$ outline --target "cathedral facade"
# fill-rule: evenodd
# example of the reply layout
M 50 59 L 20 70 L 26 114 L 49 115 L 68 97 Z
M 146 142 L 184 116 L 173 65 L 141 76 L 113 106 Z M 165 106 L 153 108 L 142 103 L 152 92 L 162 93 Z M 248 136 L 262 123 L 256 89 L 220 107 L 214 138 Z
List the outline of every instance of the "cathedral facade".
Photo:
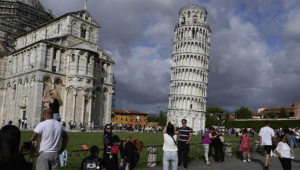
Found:
M 208 73 L 210 38 L 211 31 L 206 22 L 207 15 L 207 11 L 204 7 L 197 5 L 189 5 L 180 9 L 179 16 L 179 22 L 176 26 L 174 32 L 174 37 L 172 61 L 170 90 L 167 118 L 168 116 L 168 122 L 172 123 L 176 126 L 181 126 L 181 119 L 187 119 L 187 126 L 191 127 L 194 131 L 205 130 L 205 124 L 206 102 L 207 95 Z
M 42 117 L 42 111 L 49 106 L 42 102 L 42 98 L 44 90 L 51 89 L 55 89 L 60 93 L 63 103 L 60 108 L 61 120 L 66 122 L 73 121 L 86 123 L 93 120 L 95 128 L 99 127 L 103 127 L 106 123 L 110 123 L 111 115 L 111 106 L 113 90 L 113 70 L 114 62 L 98 44 L 98 31 L 100 26 L 92 17 L 85 8 L 83 10 L 75 12 L 71 12 L 54 19 L 47 20 L 36 27 L 24 32 L 12 34 L 13 38 L 8 38 L 7 30 L 1 30 L 4 38 L 0 39 L 0 122 L 6 123 L 11 119 L 15 124 L 18 119 L 26 118 L 28 126 L 32 128 L 40 122 Z M 17 0 L 19 4 L 24 5 L 31 9 L 35 8 L 36 4 L 41 5 L 37 0 Z M 12 28 L 15 22 L 11 22 Z

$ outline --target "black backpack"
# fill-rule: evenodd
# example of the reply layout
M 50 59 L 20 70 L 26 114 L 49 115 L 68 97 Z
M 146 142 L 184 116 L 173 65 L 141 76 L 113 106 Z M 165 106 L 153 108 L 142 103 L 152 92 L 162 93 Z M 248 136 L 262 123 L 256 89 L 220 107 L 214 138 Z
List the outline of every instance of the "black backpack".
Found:
M 98 165 L 99 165 L 98 162 L 98 158 L 95 158 L 91 160 L 88 159 L 85 161 L 84 170 L 96 170 Z

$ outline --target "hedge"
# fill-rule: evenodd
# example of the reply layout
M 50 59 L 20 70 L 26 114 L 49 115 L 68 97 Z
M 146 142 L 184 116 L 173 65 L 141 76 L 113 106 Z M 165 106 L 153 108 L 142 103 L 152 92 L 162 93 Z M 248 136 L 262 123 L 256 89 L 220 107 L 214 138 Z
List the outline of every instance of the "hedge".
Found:
M 299 127 L 300 125 L 300 120 L 291 120 L 283 119 L 279 120 L 279 119 L 274 120 L 270 119 L 258 119 L 260 120 L 254 119 L 239 119 L 235 120 L 229 120 L 226 128 L 251 128 L 256 130 L 257 131 L 261 128 L 265 126 L 265 121 L 268 120 L 270 121 L 270 127 L 272 127 L 274 129 L 282 128 L 286 127 L 291 128 Z

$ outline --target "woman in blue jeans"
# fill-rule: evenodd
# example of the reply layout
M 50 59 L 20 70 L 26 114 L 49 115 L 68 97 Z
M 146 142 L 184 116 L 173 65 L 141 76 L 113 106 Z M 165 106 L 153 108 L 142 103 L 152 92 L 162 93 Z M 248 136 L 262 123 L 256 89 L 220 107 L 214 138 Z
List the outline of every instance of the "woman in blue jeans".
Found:
M 163 133 L 164 140 L 163 149 L 164 153 L 163 154 L 163 170 L 168 170 L 170 162 L 171 162 L 172 170 L 177 170 L 178 158 L 178 149 L 176 144 L 177 136 L 176 134 L 175 136 L 175 130 L 174 125 L 169 122 L 167 126 L 164 128 Z
M 61 119 L 59 111 L 59 107 L 63 105 L 63 103 L 59 94 L 55 89 L 51 89 L 49 90 L 45 90 L 44 93 L 42 100 L 45 103 L 49 103 L 49 108 L 51 108 L 53 112 L 53 119 L 57 120 L 57 121 L 61 122 Z M 48 100 L 46 97 L 49 92 L 50 97 Z

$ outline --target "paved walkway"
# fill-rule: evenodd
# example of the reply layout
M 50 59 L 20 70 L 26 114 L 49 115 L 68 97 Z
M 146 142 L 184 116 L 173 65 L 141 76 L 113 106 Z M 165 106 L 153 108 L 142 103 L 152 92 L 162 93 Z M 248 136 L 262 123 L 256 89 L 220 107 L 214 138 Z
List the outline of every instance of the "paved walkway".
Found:
M 242 160 L 237 158 L 236 156 L 226 157 L 225 158 L 225 164 L 216 163 L 212 161 L 213 165 L 209 166 L 205 165 L 203 160 L 199 161 L 196 161 L 189 164 L 187 169 L 190 170 L 220 170 L 263 170 L 263 168 L 265 160 L 265 155 L 257 154 L 259 153 L 255 153 L 251 155 L 251 162 L 245 162 L 247 163 L 242 162 Z M 294 148 L 295 156 L 296 159 L 292 160 L 292 170 L 299 170 L 300 168 L 300 148 Z M 281 170 L 283 169 L 277 157 L 271 157 L 271 165 L 270 170 Z M 144 170 L 162 170 L 162 166 L 157 166 L 159 167 L 149 168 L 144 168 Z M 184 170 L 183 166 L 182 165 L 177 169 L 180 170 Z

